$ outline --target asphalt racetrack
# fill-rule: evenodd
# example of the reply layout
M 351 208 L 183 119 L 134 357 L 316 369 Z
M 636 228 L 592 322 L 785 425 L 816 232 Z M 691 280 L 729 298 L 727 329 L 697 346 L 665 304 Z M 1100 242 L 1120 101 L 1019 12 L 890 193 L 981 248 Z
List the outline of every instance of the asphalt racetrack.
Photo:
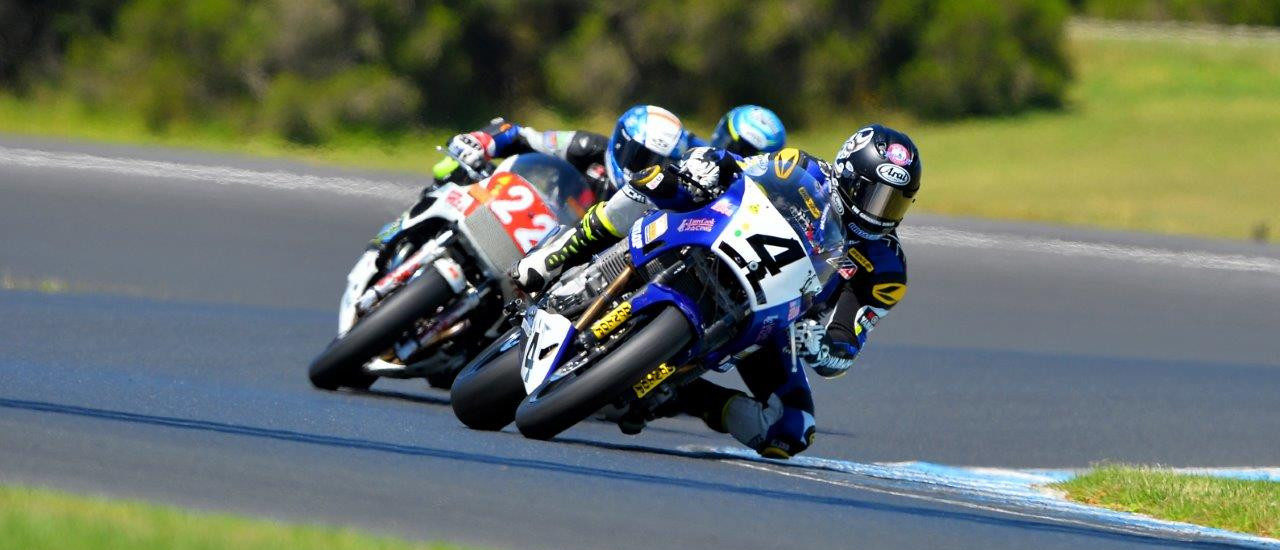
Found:
M 746 461 L 705 450 L 736 445 L 691 419 L 661 420 L 633 438 L 602 422 L 586 422 L 551 442 L 527 441 L 513 431 L 485 433 L 466 430 L 453 417 L 445 394 L 415 382 L 379 382 L 370 394 L 320 392 L 309 387 L 304 367 L 332 336 L 342 281 L 368 238 L 412 200 L 422 182 L 411 176 L 349 172 L 267 161 L 164 151 L 0 138 L 0 337 L 0 482 L 37 484 L 292 520 L 343 524 L 416 538 L 511 548 L 1145 548 L 1211 545 L 1142 536 L 852 479 L 825 483 L 780 465 Z M 860 462 L 929 461 L 947 464 L 1010 467 L 1081 467 L 1102 459 L 1185 466 L 1275 466 L 1280 458 L 1280 248 L 1266 246 L 916 216 L 902 240 L 909 257 L 910 291 L 902 304 L 877 330 L 854 372 L 837 381 L 816 380 L 819 434 L 808 455 Z M 55 280 L 69 289 L 51 292 L 40 283 Z

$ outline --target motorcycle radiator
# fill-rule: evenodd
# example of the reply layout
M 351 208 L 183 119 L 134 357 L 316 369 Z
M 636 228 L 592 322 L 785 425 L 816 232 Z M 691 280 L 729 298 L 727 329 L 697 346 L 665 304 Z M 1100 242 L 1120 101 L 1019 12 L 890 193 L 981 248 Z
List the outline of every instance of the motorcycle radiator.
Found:
M 475 249 L 480 253 L 481 258 L 496 276 L 506 273 L 524 255 L 492 212 L 487 208 L 478 208 L 464 219 L 461 224 L 462 228 L 468 235 Z

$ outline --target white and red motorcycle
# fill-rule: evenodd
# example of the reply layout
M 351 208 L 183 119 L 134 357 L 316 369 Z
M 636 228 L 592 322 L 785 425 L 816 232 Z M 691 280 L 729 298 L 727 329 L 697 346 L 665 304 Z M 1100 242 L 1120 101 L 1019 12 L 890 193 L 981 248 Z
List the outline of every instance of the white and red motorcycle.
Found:
M 596 198 L 583 175 L 562 159 L 538 153 L 529 153 L 508 158 L 491 170 L 477 172 L 463 166 L 473 184 L 442 183 L 424 192 L 422 201 L 383 228 L 374 241 L 378 246 L 365 252 L 348 276 L 348 285 L 340 303 L 338 337 L 310 364 L 309 379 L 315 387 L 332 390 L 342 387 L 368 389 L 378 377 L 401 378 L 425 377 L 432 386 L 446 388 L 471 357 L 507 330 L 502 306 L 513 298 L 515 290 L 505 273 L 539 241 L 559 225 L 576 223 Z

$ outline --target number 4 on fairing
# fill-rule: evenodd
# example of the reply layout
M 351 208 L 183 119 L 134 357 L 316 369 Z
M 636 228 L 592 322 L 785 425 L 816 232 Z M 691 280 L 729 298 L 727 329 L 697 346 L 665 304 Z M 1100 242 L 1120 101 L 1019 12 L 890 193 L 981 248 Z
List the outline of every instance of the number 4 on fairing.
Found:
M 768 301 L 759 282 L 766 277 L 779 274 L 782 268 L 793 263 L 807 258 L 804 248 L 799 242 L 792 238 L 780 237 L 761 233 L 752 235 L 745 239 L 760 259 L 754 269 L 739 252 L 726 242 L 721 242 L 719 248 L 744 270 L 744 274 L 751 286 L 758 303 L 763 304 Z M 771 247 L 783 249 L 775 256 L 765 247 Z

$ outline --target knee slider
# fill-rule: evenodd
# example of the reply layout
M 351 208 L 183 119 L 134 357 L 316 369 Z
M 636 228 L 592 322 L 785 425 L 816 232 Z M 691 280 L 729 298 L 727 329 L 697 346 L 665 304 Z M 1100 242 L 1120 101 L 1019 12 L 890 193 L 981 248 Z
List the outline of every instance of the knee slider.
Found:
M 784 406 L 778 395 L 771 395 L 765 404 L 741 394 L 726 405 L 723 424 L 736 439 L 766 457 L 786 459 L 803 452 L 812 444 L 816 431 L 812 413 L 798 408 Z
M 775 428 L 771 434 L 763 448 L 756 449 L 765 458 L 788 459 L 803 452 L 812 445 L 816 432 L 816 428 L 810 424 L 800 435 L 795 433 L 791 430 L 783 429 L 779 430 Z

